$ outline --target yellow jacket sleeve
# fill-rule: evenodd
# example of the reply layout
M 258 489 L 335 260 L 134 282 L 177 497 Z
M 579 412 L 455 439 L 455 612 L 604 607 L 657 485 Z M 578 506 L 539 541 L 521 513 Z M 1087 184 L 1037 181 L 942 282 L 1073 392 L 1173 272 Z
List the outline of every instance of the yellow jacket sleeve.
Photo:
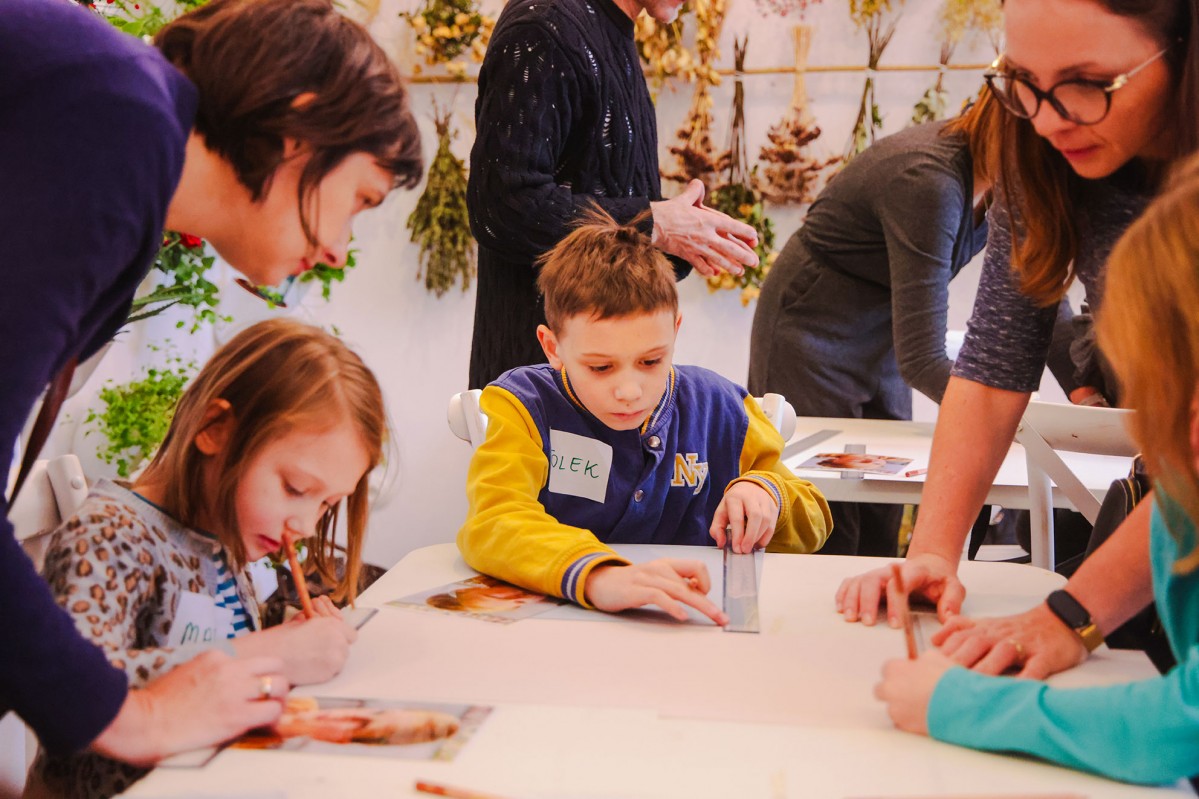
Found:
M 456 539 L 465 561 L 474 569 L 533 591 L 564 598 L 586 606 L 583 587 L 591 570 L 600 564 L 628 563 L 587 530 L 563 524 L 548 514 L 538 498 L 548 479 L 548 465 L 541 435 L 526 408 L 510 391 L 491 385 L 483 390 L 479 405 L 488 418 L 485 440 L 475 452 L 469 467 L 466 490 L 469 505 L 467 518 Z
M 767 418 L 754 397 L 746 396 L 744 402 L 749 421 L 740 461 L 740 476 L 728 485 L 743 481 L 751 481 L 771 492 L 779 505 L 780 511 L 775 533 L 767 548 L 768 552 L 805 553 L 815 552 L 822 546 L 832 529 L 832 518 L 826 499 L 811 483 L 793 475 L 781 460 L 784 441 L 773 424 Z

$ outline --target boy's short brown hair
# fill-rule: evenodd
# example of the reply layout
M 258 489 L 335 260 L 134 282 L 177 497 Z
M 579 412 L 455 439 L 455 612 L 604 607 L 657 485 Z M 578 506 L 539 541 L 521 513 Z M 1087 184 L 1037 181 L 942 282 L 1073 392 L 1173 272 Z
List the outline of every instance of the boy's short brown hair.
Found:
M 678 314 L 678 297 L 673 269 L 667 259 L 636 226 L 649 211 L 622 226 L 596 204 L 584 213 L 575 229 L 540 259 L 539 289 L 544 297 L 545 315 L 549 328 L 559 335 L 564 322 L 570 317 L 585 314 L 595 319 L 606 319 L 655 312 L 667 308 Z

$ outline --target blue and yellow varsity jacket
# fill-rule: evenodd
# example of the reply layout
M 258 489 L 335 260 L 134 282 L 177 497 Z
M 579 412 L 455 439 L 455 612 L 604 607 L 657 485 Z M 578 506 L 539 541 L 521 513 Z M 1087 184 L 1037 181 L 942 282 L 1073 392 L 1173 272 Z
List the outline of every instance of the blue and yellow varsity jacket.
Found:
M 681 366 L 673 368 L 663 398 L 639 430 L 615 431 L 598 420 L 576 399 L 566 374 L 544 365 L 511 369 L 482 391 L 481 407 L 489 419 L 485 440 L 476 450 L 467 476 L 469 514 L 456 542 L 470 567 L 526 588 L 586 605 L 583 588 L 590 570 L 599 564 L 628 563 L 605 544 L 610 543 L 712 545 L 708 528 L 725 491 L 736 481 L 751 480 L 774 495 L 781 509 L 770 552 L 814 552 L 825 542 L 832 524 L 827 502 L 813 485 L 793 475 L 780 461 L 784 440 L 744 389 L 704 368 Z

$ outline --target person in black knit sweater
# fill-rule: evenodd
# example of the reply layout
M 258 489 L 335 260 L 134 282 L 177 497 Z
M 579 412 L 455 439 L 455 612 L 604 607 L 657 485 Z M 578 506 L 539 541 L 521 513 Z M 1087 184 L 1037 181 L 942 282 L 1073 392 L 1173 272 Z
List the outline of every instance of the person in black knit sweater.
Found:
M 641 228 L 672 259 L 680 280 L 693 268 L 705 276 L 728 270 L 736 274 L 756 263 L 756 233 L 749 226 L 703 206 L 704 185 L 694 180 L 678 197 L 662 202 L 658 163 L 656 120 L 633 38 L 633 20 L 642 10 L 661 21 L 673 21 L 683 0 L 511 0 L 500 16 L 480 73 L 476 112 L 477 135 L 471 155 L 468 194 L 471 228 L 479 244 L 479 270 L 469 387 L 481 388 L 511 368 L 545 361 L 534 331 L 545 319 L 536 287 L 536 259 L 565 236 L 583 209 L 593 201 L 623 224 L 650 210 Z

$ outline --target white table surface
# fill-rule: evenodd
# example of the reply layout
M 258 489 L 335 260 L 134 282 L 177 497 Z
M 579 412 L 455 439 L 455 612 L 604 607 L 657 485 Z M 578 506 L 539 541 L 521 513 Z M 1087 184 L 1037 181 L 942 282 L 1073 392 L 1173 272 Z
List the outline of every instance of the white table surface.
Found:
M 905 504 L 919 504 L 926 474 L 905 479 L 902 472 L 927 468 L 934 430 L 934 423 L 883 420 L 799 417 L 790 442 L 798 442 L 810 435 L 826 430 L 837 431 L 835 436 L 802 449 L 791 446 L 785 450 L 784 463 L 798 475 L 816 485 L 829 500 Z M 867 475 L 862 479 L 844 479 L 836 472 L 814 469 L 799 469 L 797 465 L 817 454 L 842 452 L 846 444 L 864 444 L 869 454 L 904 457 L 913 459 L 898 475 Z M 987 504 L 1018 509 L 1029 509 L 1028 474 L 1024 448 L 1013 442 L 987 495 Z M 1113 480 L 1126 477 L 1131 466 L 1131 458 L 1060 451 L 1062 460 L 1100 501 Z M 1054 507 L 1076 509 L 1067 496 L 1054 487 L 1052 499 Z
M 331 682 L 304 690 L 315 695 L 489 704 L 497 708 L 454 763 L 431 763 L 227 749 L 202 769 L 157 769 L 127 795 L 141 797 L 269 797 L 413 796 L 417 777 L 512 797 L 633 797 L 726 798 L 952 796 L 1070 792 L 1095 798 L 1190 795 L 1189 789 L 1153 789 L 1121 784 L 1023 758 L 977 753 L 896 731 L 871 692 L 883 660 L 904 654 L 901 631 L 844 623 L 831 607 L 839 579 L 883 560 L 824 556 L 768 555 L 762 560 L 761 635 L 726 633 L 712 626 L 590 615 L 588 620 L 537 617 L 506 625 L 384 606 L 385 602 L 473 574 L 449 544 L 413 551 L 363 595 L 359 604 L 381 608 L 362 631 L 343 673 Z M 1014 564 L 962 563 L 962 575 L 970 592 L 964 612 L 981 615 L 1017 612 L 1035 604 L 1064 580 L 1049 572 Z M 1085 665 L 1052 681 L 1062 685 L 1095 685 L 1150 677 L 1157 674 L 1141 654 L 1099 650 Z M 677 547 L 672 551 L 719 566 L 719 551 Z M 639 559 L 657 553 L 622 547 Z

